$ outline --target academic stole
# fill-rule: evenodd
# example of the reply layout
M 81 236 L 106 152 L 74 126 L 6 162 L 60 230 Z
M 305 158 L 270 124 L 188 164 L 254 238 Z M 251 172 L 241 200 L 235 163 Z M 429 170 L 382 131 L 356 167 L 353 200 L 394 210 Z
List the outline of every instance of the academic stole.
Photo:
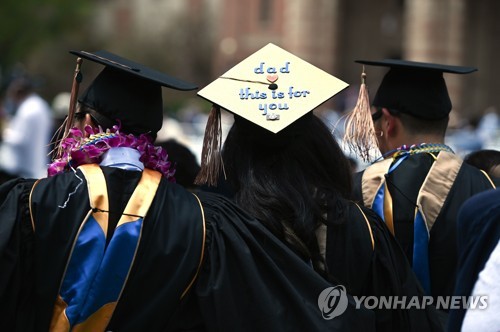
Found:
M 54 309 L 50 331 L 104 331 L 109 323 L 128 278 L 140 241 L 144 219 L 154 198 L 161 179 L 161 173 L 151 170 L 145 169 L 137 186 L 130 198 L 107 246 L 106 241 L 109 213 L 109 205 L 105 178 L 99 166 L 95 164 L 89 164 L 78 167 L 83 173 L 87 182 L 91 208 L 82 223 L 74 241 L 61 284 L 59 293 Z
M 414 234 L 412 267 L 426 294 L 431 294 L 431 288 L 428 245 L 429 241 L 429 235 L 433 225 L 442 208 L 450 190 L 462 165 L 463 160 L 451 152 L 441 151 L 435 159 L 418 193 L 414 217 Z M 374 210 L 384 221 L 394 236 L 393 204 L 391 195 L 386 184 L 385 176 L 395 170 L 410 154 L 406 154 L 396 159 L 388 158 L 367 168 L 362 176 L 362 189 L 364 204 Z

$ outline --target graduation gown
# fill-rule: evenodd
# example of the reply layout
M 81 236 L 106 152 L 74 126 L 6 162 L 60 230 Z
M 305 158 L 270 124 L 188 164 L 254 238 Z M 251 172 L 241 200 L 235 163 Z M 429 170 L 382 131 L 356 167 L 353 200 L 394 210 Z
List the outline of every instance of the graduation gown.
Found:
M 185 330 L 208 331 L 373 331 L 375 315 L 365 308 L 358 309 L 350 296 L 345 313 L 332 319 L 324 319 L 318 305 L 318 296 L 324 289 L 334 286 L 322 278 L 260 224 L 222 196 L 203 192 L 197 196 L 161 178 L 155 186 L 140 185 L 145 177 L 142 173 L 101 166 L 105 185 L 99 180 L 92 185 L 93 178 L 79 168 L 75 174 L 67 173 L 36 181 L 19 179 L 5 183 L 0 189 L 0 320 L 3 329 L 15 331 L 46 331 L 60 326 L 82 328 L 95 327 L 108 331 L 166 331 Z M 101 266 L 84 251 L 102 248 L 95 253 L 102 261 Z M 150 198 L 150 206 L 145 213 L 140 206 Z M 132 198 L 141 204 L 130 204 Z M 72 316 L 70 324 L 63 320 Z M 61 314 L 61 308 L 66 308 L 66 314 Z
M 406 301 L 393 309 L 377 305 L 373 310 L 376 314 L 376 331 L 443 331 L 445 322 L 442 314 L 431 305 L 427 306 L 423 309 L 407 308 L 409 302 L 413 296 L 421 303 L 424 293 L 399 244 L 392 235 L 383 221 L 376 213 L 360 204 L 344 199 L 339 199 L 335 207 L 327 217 L 327 221 L 318 228 L 316 232 L 319 250 L 326 264 L 326 278 L 332 282 L 342 285 L 346 288 L 348 294 L 355 296 L 357 301 L 362 301 L 368 297 L 389 297 L 398 298 L 400 302 L 404 296 Z M 220 182 L 214 190 L 225 188 L 224 193 L 230 197 L 235 194 L 220 177 Z
M 413 296 L 421 303 L 424 293 L 401 248 L 382 220 L 375 212 L 360 205 L 344 200 L 344 217 L 328 223 L 326 230 L 326 252 L 325 256 L 328 272 L 334 280 L 345 286 L 349 294 L 355 295 L 359 298 L 376 296 L 380 302 L 381 297 L 397 298 L 401 303 L 398 307 L 388 308 L 379 304 L 373 309 L 376 313 L 377 331 L 444 331 L 444 319 L 434 306 L 427 306 L 423 309 L 408 306 Z
M 454 295 L 459 296 L 470 296 L 480 273 L 484 268 L 492 252 L 495 248 L 500 240 L 500 190 L 490 190 L 476 195 L 465 202 L 459 212 L 458 219 L 458 250 L 459 257 L 458 270 Z M 453 332 L 461 330 L 462 323 L 466 312 L 465 308 L 450 310 L 447 331 Z
M 480 192 L 494 187 L 493 182 L 486 174 L 471 166 L 463 163 L 461 159 L 449 152 L 440 152 L 436 157 L 428 153 L 419 153 L 407 156 L 403 159 L 387 159 L 372 165 L 355 175 L 354 196 L 357 201 L 376 211 L 393 230 L 395 236 L 405 253 L 427 294 L 434 296 L 449 296 L 453 294 L 458 259 L 456 239 L 457 233 L 456 228 L 457 212 L 466 199 Z

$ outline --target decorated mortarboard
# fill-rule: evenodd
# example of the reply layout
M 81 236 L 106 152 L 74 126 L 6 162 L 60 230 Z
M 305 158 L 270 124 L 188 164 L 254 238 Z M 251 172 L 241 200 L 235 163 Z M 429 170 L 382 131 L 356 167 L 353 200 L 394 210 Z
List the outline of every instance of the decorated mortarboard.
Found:
M 281 48 L 270 43 L 248 57 L 219 77 L 207 86 L 198 92 L 198 95 L 223 108 L 274 133 L 277 133 L 339 92 L 346 88 L 348 84 Z
M 385 59 L 380 61 L 356 60 L 355 62 L 365 65 L 387 67 L 389 68 L 382 81 L 371 104 L 369 100 L 368 90 L 365 84 L 366 75 L 363 67 L 362 82 L 358 101 L 355 108 L 347 117 L 344 141 L 352 150 L 366 161 L 370 160 L 370 151 L 378 145 L 371 116 L 370 106 L 387 108 L 419 118 L 429 120 L 437 120 L 445 118 L 451 111 L 452 106 L 444 78 L 442 73 L 463 74 L 474 72 L 477 68 L 391 59 Z
M 327 100 L 346 88 L 348 84 L 276 45 L 270 43 L 251 55 L 223 74 L 214 81 L 198 92 L 199 96 L 213 103 L 213 107 L 208 121 L 202 154 L 202 169 L 197 179 L 197 184 L 206 183 L 213 185 L 220 166 L 220 123 L 218 110 L 222 108 L 252 123 L 273 133 L 277 134 Z
M 162 86 L 178 90 L 195 90 L 197 86 L 165 74 L 135 62 L 106 51 L 89 52 L 83 51 L 69 51 L 74 55 L 106 66 L 77 100 L 95 111 L 97 120 L 101 122 L 116 124 L 118 119 L 121 123 L 122 131 L 138 135 L 149 132 L 154 138 L 161 127 L 163 120 Z

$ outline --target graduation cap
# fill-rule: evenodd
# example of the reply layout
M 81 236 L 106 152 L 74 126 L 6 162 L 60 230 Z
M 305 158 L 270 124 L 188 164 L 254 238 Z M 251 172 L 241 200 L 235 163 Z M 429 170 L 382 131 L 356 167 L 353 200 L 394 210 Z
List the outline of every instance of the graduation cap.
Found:
M 381 107 L 408 114 L 417 118 L 429 120 L 439 120 L 445 118 L 450 113 L 452 106 L 444 78 L 442 73 L 465 74 L 475 72 L 477 68 L 391 59 L 385 59 L 380 61 L 356 60 L 355 62 L 365 65 L 388 67 L 389 71 L 385 75 L 371 104 L 375 107 Z M 369 161 L 371 157 L 371 152 L 378 144 L 373 125 L 368 92 L 365 83 L 366 76 L 363 66 L 362 82 L 358 101 L 354 109 L 347 117 L 344 141 L 351 149 L 365 161 Z
M 212 110 L 207 123 L 202 154 L 202 169 L 196 180 L 198 184 L 206 183 L 213 185 L 217 176 L 220 165 L 220 140 L 221 132 L 219 109 L 223 108 L 236 115 L 235 119 L 243 119 L 278 136 L 280 132 L 347 87 L 348 84 L 281 48 L 270 43 L 248 57 L 219 77 L 214 81 L 198 92 L 199 96 L 213 103 Z
M 429 120 L 438 120 L 447 116 L 452 109 L 452 105 L 443 75 L 443 73 L 464 74 L 475 72 L 477 68 L 410 61 L 391 59 L 386 59 L 381 61 L 356 60 L 357 63 L 373 66 L 378 66 L 389 67 L 390 69 L 385 75 L 381 83 L 373 100 L 372 105 L 376 107 L 383 107 L 396 110 L 402 113 L 408 114 L 418 118 Z
M 161 128 L 163 120 L 163 108 L 161 86 L 184 91 L 198 89 L 195 85 L 183 81 L 106 51 L 89 52 L 83 51 L 69 51 L 74 55 L 106 66 L 77 100 L 92 109 L 98 114 L 93 114 L 100 123 L 115 124 L 120 121 L 122 131 L 136 135 L 148 133 L 154 138 Z

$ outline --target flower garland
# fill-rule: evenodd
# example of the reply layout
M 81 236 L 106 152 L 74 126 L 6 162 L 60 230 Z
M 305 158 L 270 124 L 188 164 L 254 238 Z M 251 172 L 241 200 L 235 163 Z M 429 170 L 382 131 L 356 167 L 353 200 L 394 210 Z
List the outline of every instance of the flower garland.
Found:
M 164 175 L 171 182 L 175 182 L 175 167 L 168 159 L 167 151 L 161 147 L 157 147 L 152 144 L 152 139 L 149 135 L 143 134 L 137 137 L 131 134 L 124 134 L 119 131 L 119 126 L 115 125 L 112 129 L 109 129 L 104 132 L 101 127 L 93 129 L 90 125 L 85 127 L 85 134 L 77 128 L 72 128 L 69 135 L 59 143 L 63 152 L 62 156 L 51 163 L 48 168 L 48 176 L 50 177 L 77 167 L 84 164 L 96 163 L 100 163 L 105 152 L 114 147 L 130 147 L 140 152 L 140 160 L 144 165 L 144 167 L 158 171 Z

